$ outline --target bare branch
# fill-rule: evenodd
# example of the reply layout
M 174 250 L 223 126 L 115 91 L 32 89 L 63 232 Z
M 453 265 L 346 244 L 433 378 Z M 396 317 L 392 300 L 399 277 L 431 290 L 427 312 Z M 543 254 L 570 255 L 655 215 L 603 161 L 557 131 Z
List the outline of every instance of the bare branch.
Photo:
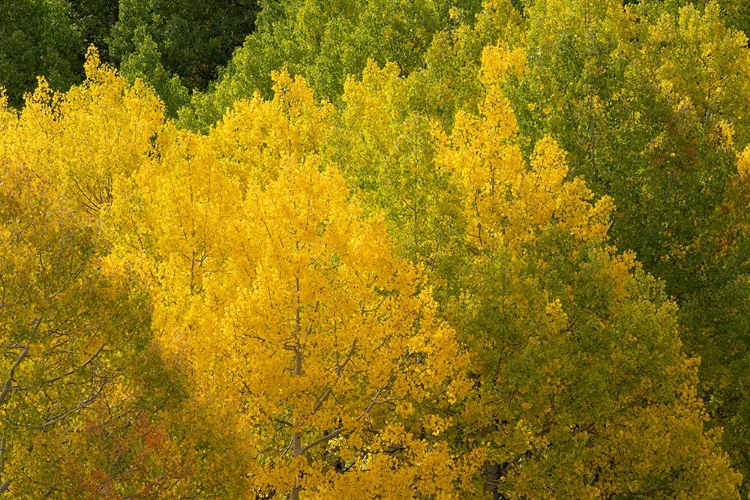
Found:
M 375 312 L 382 306 L 385 301 L 387 297 L 387 295 L 383 295 L 379 303 L 370 309 L 367 309 L 363 303 L 360 307 L 361 313 L 363 314 Z
M 319 444 L 327 442 L 336 437 L 347 430 L 346 428 L 342 427 L 331 432 L 313 441 L 306 446 L 302 447 L 298 455 L 303 454 L 311 448 Z
M 83 401 L 57 416 L 52 418 L 44 423 L 38 428 L 45 432 L 47 427 L 51 426 L 63 420 L 78 411 L 80 411 L 87 407 L 95 401 L 104 389 L 104 386 L 101 386 L 87 399 Z
M 29 345 L 27 344 L 22 351 L 15 362 L 10 371 L 9 376 L 3 388 L 2 393 L 0 393 L 0 405 L 4 404 L 9 396 L 13 386 L 14 375 L 15 371 L 28 354 L 29 350 Z
M 357 338 L 355 338 L 346 357 L 342 363 L 336 365 L 336 380 L 331 385 L 327 387 L 318 399 L 315 404 L 312 411 L 314 413 L 319 410 L 331 394 L 334 386 L 340 377 L 344 369 L 351 359 L 356 351 Z
M 331 394 L 333 385 L 326 387 L 326 388 L 321 395 L 317 400 L 314 405 L 312 412 L 313 413 L 317 412 L 322 406 Z
M 381 388 L 379 389 L 378 389 L 371 402 L 368 406 L 366 410 L 356 419 L 360 420 L 365 417 L 376 403 L 378 397 L 381 393 L 384 390 Z
M 354 338 L 351 346 L 346 358 L 342 363 L 337 365 L 336 372 L 337 376 L 341 375 L 345 367 L 349 362 L 352 358 L 356 351 L 357 342 L 358 338 Z
M 89 359 L 80 366 L 62 374 L 47 380 L 43 381 L 43 384 L 50 384 L 70 375 L 74 374 L 76 371 L 81 370 L 91 363 L 102 351 L 107 343 L 104 343 Z

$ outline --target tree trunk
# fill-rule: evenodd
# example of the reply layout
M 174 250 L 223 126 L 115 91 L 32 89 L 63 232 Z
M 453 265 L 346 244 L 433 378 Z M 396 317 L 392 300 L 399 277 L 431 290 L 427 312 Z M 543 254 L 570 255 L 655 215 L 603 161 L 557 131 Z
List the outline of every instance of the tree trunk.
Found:
M 484 491 L 488 492 L 492 492 L 492 496 L 493 500 L 501 500 L 501 497 L 498 491 L 497 486 L 501 476 L 501 467 L 499 464 L 488 461 L 484 464 L 485 470 L 485 480 Z

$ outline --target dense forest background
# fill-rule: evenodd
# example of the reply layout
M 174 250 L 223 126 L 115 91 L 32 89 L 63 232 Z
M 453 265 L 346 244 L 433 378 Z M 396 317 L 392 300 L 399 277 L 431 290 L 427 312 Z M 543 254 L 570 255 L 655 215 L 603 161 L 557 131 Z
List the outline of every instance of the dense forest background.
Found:
M 0 2 L 0 279 L 0 493 L 12 498 L 270 498 L 731 499 L 750 496 L 750 125 L 750 1 L 480 0 L 21 0 Z

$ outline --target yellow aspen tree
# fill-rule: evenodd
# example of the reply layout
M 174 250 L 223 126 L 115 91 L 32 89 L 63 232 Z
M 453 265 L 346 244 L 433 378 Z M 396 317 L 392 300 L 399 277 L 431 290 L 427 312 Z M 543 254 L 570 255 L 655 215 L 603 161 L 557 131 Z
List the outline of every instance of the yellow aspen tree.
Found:
M 221 464 L 213 450 L 232 458 L 232 433 L 222 432 L 203 409 L 184 405 L 190 390 L 175 360 L 164 359 L 164 349 L 152 340 L 152 310 L 145 283 L 118 256 L 109 254 L 118 237 L 111 229 L 113 186 L 123 184 L 153 156 L 157 136 L 163 126 L 162 104 L 140 84 L 130 87 L 110 69 L 99 65 L 93 52 L 87 63 L 88 80 L 65 94 L 52 92 L 43 80 L 20 113 L 9 109 L 0 101 L 0 235 L 0 286 L 3 305 L 0 309 L 1 382 L 6 394 L 0 405 L 0 487 L 15 498 L 34 499 L 49 495 L 70 499 L 112 497 L 151 498 L 190 496 L 199 491 L 219 497 L 234 497 L 236 491 L 226 487 L 226 473 L 241 477 L 226 458 Z M 131 212 L 126 219 L 131 222 L 139 215 Z
M 470 245 L 475 256 L 460 299 L 450 312 L 459 333 L 469 343 L 476 390 L 462 417 L 470 444 L 488 449 L 483 488 L 497 498 L 601 498 L 644 496 L 651 498 L 739 498 L 736 487 L 740 480 L 717 445 L 719 432 L 703 432 L 707 416 L 697 393 L 697 361 L 683 355 L 676 322 L 676 306 L 665 297 L 662 286 L 640 269 L 631 253 L 620 254 L 606 241 L 612 203 L 606 196 L 597 201 L 581 179 L 569 180 L 564 151 L 549 137 L 538 141 L 528 163 L 519 148 L 516 119 L 500 87 L 509 74 L 523 72 L 524 53 L 490 46 L 484 50 L 481 79 L 486 93 L 477 115 L 459 112 L 451 136 L 436 131 L 443 144 L 438 163 L 452 170 L 463 187 Z
M 304 79 L 291 77 L 287 71 L 272 73 L 274 98 L 265 101 L 257 92 L 251 100 L 240 100 L 235 103 L 232 110 L 225 115 L 209 138 L 226 168 L 244 192 L 252 185 L 263 186 L 276 178 L 279 164 L 300 161 L 306 154 L 313 153 L 320 154 L 334 133 L 334 107 L 326 101 L 318 102 Z
M 268 484 L 274 489 L 290 490 L 293 499 L 300 488 L 324 497 L 394 498 L 422 494 L 452 493 L 454 458 L 445 443 L 431 443 L 451 422 L 439 412 L 455 401 L 460 387 L 462 365 L 453 331 L 434 316 L 435 305 L 413 267 L 393 257 L 382 220 L 363 220 L 355 204 L 348 203 L 345 183 L 332 166 L 321 172 L 313 155 L 300 166 L 287 169 L 246 207 L 248 239 L 257 244 L 243 255 L 256 277 L 232 308 L 227 323 L 235 339 L 232 355 L 238 386 L 248 408 L 243 424 L 259 447 L 252 452 L 270 454 L 259 462 L 258 479 L 269 473 L 283 483 Z M 269 446 L 279 447 L 272 452 L 263 450 Z M 287 447 L 287 459 L 279 452 Z M 339 469 L 349 469 L 342 478 Z
M 334 164 L 322 164 L 319 150 L 329 111 L 326 104 L 318 105 L 303 80 L 276 73 L 276 98 L 266 103 L 259 97 L 238 104 L 207 138 L 166 128 L 157 142 L 157 155 L 121 189 L 132 193 L 120 207 L 116 201 L 112 214 L 121 222 L 135 208 L 144 226 L 122 246 L 122 258 L 136 261 L 153 286 L 154 327 L 166 350 L 182 358 L 196 389 L 195 400 L 214 411 L 216 420 L 238 436 L 241 454 L 252 459 L 247 474 L 252 485 L 243 495 L 249 498 L 279 494 L 293 498 L 402 498 L 421 495 L 453 499 L 466 475 L 465 457 L 457 454 L 443 437 L 454 425 L 454 408 L 468 389 L 464 376 L 466 364 L 452 328 L 435 316 L 436 305 L 420 270 L 395 256 L 381 216 L 364 214 Z
M 43 79 L 27 101 L 22 113 L 4 122 L 3 136 L 0 140 L 0 152 L 35 167 L 63 190 L 72 194 L 69 198 L 86 211 L 95 214 L 111 202 L 111 188 L 114 177 L 130 175 L 148 155 L 151 149 L 151 141 L 164 120 L 162 103 L 140 82 L 131 87 L 111 69 L 100 64 L 96 52 L 91 50 L 86 64 L 87 80 L 64 94 L 53 92 Z

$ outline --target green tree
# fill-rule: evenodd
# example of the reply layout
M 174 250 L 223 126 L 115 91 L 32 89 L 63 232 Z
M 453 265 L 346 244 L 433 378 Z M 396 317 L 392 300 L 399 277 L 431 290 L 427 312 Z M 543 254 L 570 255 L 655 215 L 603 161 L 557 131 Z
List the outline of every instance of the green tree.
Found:
M 616 206 L 611 231 L 618 248 L 633 249 L 648 272 L 665 281 L 666 292 L 682 306 L 680 320 L 687 349 L 702 358 L 701 375 L 703 396 L 716 424 L 725 426 L 727 448 L 741 472 L 747 473 L 747 423 L 744 383 L 747 371 L 746 279 L 747 265 L 738 239 L 729 236 L 742 229 L 743 210 L 737 202 L 737 153 L 748 143 L 749 54 L 744 35 L 724 26 L 717 3 L 708 3 L 703 10 L 673 2 L 644 2 L 623 8 L 619 2 L 563 2 L 538 0 L 528 7 L 528 29 L 526 33 L 527 70 L 521 80 L 509 79 L 506 84 L 523 131 L 537 140 L 549 133 L 568 151 L 572 174 L 583 176 L 598 196 L 613 196 Z M 729 221 L 739 224 L 733 230 L 727 226 Z
M 528 164 L 519 146 L 529 142 L 518 134 L 515 117 L 502 91 L 503 83 L 522 74 L 524 52 L 507 53 L 492 47 L 486 55 L 474 112 L 461 111 L 452 119 L 449 136 L 415 110 L 424 102 L 410 92 L 420 70 L 403 79 L 394 65 L 368 65 L 361 80 L 346 82 L 339 126 L 327 146 L 346 168 L 351 183 L 361 189 L 367 206 L 385 211 L 400 253 L 424 265 L 442 303 L 441 311 L 470 348 L 474 388 L 457 420 L 458 435 L 469 449 L 485 450 L 487 463 L 478 487 L 494 491 L 498 498 L 579 498 L 638 495 L 670 499 L 680 490 L 713 498 L 735 497 L 739 476 L 728 468 L 728 459 L 718 446 L 719 432 L 704 433 L 705 408 L 697 395 L 696 361 L 685 357 L 679 337 L 676 305 L 668 300 L 661 285 L 635 264 L 632 252 L 619 256 L 606 237 L 613 207 L 607 197 L 594 204 L 593 194 L 580 179 L 569 179 L 564 153 L 548 138 L 538 141 Z M 659 442 L 665 432 L 676 437 Z M 425 106 L 423 113 L 432 114 L 436 108 Z M 428 73 L 426 81 L 441 81 Z
M 69 0 L 72 20 L 82 37 L 84 46 L 94 45 L 102 58 L 116 67 L 117 61 L 110 52 L 109 47 L 110 34 L 119 17 L 119 0 Z M 83 63 L 83 51 L 81 55 Z
M 449 0 L 389 1 L 294 0 L 290 2 L 266 2 L 257 20 L 257 28 L 237 51 L 214 87 L 207 93 L 194 96 L 193 109 L 187 108 L 184 113 L 184 124 L 194 128 L 204 128 L 218 120 L 237 99 L 250 97 L 258 90 L 264 97 L 270 97 L 272 84 L 270 77 L 271 71 L 285 67 L 293 75 L 302 75 L 309 81 L 317 96 L 335 100 L 341 95 L 346 77 L 361 74 L 369 57 L 380 64 L 393 61 L 405 75 L 424 65 L 421 56 L 429 46 L 434 34 L 457 22 L 457 12 L 471 20 L 479 8 L 478 0 Z
M 431 44 L 424 54 L 424 68 L 410 74 L 408 87 L 409 100 L 407 106 L 430 117 L 439 119 L 445 129 L 449 130 L 458 109 L 475 111 L 484 94 L 484 89 L 480 81 L 481 55 L 485 46 L 501 43 L 510 45 L 522 43 L 525 26 L 525 22 L 517 7 L 510 0 L 485 0 L 482 4 L 482 9 L 476 14 L 474 23 L 469 13 L 460 13 L 456 20 L 457 25 L 436 34 Z
M 718 432 L 704 432 L 705 409 L 697 394 L 697 361 L 686 358 L 678 334 L 676 308 L 655 279 L 645 274 L 630 251 L 619 255 L 607 237 L 613 202 L 606 196 L 597 200 L 580 177 L 570 176 L 565 154 L 549 136 L 536 142 L 528 164 L 516 142 L 518 127 L 511 107 L 501 88 L 509 72 L 518 77 L 524 65 L 524 52 L 489 47 L 484 50 L 482 80 L 487 92 L 477 114 L 459 113 L 451 135 L 444 138 L 438 162 L 454 172 L 463 189 L 471 263 L 461 295 L 451 313 L 458 332 L 471 347 L 476 400 L 468 405 L 462 421 L 479 446 L 488 448 L 487 486 L 502 498 L 612 498 L 641 496 L 666 499 L 686 495 L 704 498 L 739 498 L 736 487 L 741 477 L 730 469 L 728 457 L 718 446 Z
M 63 0 L 21 0 L 0 2 L 0 86 L 5 88 L 11 105 L 17 107 L 22 104 L 24 93 L 33 91 L 36 87 L 38 76 L 45 76 L 53 87 L 60 90 L 65 90 L 80 79 L 78 66 L 81 49 L 81 38 L 69 18 L 69 4 Z
M 216 79 L 219 68 L 227 62 L 235 48 L 241 45 L 247 35 L 253 31 L 258 7 L 256 0 L 243 0 L 198 2 L 187 0 L 174 1 L 170 0 L 121 0 L 119 4 L 118 19 L 109 36 L 110 51 L 120 60 L 124 67 L 129 58 L 142 51 L 141 45 L 149 38 L 155 45 L 162 65 L 169 76 L 176 75 L 188 89 L 205 89 L 210 81 Z
M 151 85 L 164 103 L 167 116 L 176 118 L 178 109 L 190 103 L 189 92 L 177 75 L 171 74 L 165 69 L 161 61 L 161 56 L 157 45 L 146 32 L 145 27 L 141 27 L 136 30 L 135 39 L 135 51 L 126 57 L 120 68 L 124 77 L 131 83 L 139 78 Z
M 446 294 L 455 294 L 462 263 L 460 256 L 466 253 L 463 239 L 455 236 L 465 233 L 465 223 L 461 208 L 460 198 L 448 172 L 435 164 L 436 145 L 429 115 L 409 109 L 411 93 L 410 81 L 400 76 L 397 66 L 391 62 L 381 69 L 371 61 L 363 72 L 361 81 L 350 79 L 344 84 L 343 105 L 336 117 L 336 131 L 330 135 L 329 147 L 324 149 L 336 164 L 344 166 L 343 171 L 353 189 L 360 193 L 364 206 L 376 213 L 383 210 L 399 256 L 421 265 L 432 279 L 436 297 L 442 304 Z
M 718 0 L 721 12 L 721 17 L 726 26 L 744 32 L 746 35 L 750 33 L 750 3 L 746 0 Z M 686 0 L 633 0 L 624 2 L 628 4 L 648 4 L 657 5 L 659 9 L 667 8 L 672 14 L 676 14 L 680 8 L 690 5 L 693 5 L 699 9 L 704 9 L 708 4 L 712 3 L 711 0 L 698 0 L 694 1 Z
M 750 34 L 750 3 L 746 0 L 723 0 L 720 2 L 723 17 L 727 25 L 739 30 L 743 31 L 746 35 Z

